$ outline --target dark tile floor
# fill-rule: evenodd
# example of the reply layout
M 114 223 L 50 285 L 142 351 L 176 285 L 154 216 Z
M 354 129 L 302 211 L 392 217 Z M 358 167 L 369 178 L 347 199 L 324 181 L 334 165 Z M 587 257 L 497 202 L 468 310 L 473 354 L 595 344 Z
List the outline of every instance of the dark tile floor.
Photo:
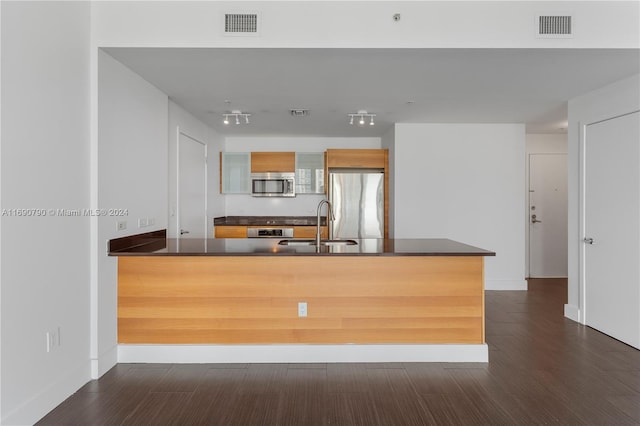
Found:
M 486 336 L 490 351 L 490 363 L 294 364 L 119 364 L 100 379 L 89 383 L 41 420 L 38 425 L 193 425 L 385 425 L 526 425 L 549 424 L 576 425 L 640 425 L 640 351 L 563 317 L 563 305 L 566 300 L 566 280 L 530 280 L 530 291 L 486 291 Z

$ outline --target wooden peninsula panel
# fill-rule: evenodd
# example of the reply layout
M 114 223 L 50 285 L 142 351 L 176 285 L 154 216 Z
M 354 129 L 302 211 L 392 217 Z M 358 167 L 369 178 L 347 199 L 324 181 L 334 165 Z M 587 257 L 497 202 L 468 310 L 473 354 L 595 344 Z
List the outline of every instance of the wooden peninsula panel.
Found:
M 269 256 L 182 256 L 170 257 L 133 256 L 118 258 L 118 343 L 143 344 L 167 344 L 374 343 L 453 343 L 476 344 L 484 343 L 484 313 L 483 258 L 478 256 L 360 256 L 330 257 L 296 256 L 277 257 Z M 298 302 L 307 302 L 308 317 L 298 318 Z

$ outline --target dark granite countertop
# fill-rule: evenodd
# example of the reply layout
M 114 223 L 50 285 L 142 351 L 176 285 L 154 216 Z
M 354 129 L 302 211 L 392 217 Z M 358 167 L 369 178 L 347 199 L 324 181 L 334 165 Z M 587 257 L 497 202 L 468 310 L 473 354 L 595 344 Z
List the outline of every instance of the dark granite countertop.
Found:
M 317 216 L 226 216 L 214 218 L 214 225 L 217 226 L 316 226 L 317 220 Z M 326 223 L 326 216 L 321 216 L 321 223 L 323 227 Z
M 144 234 L 110 241 L 109 256 L 320 256 L 325 255 L 340 256 L 344 255 L 351 256 L 355 255 L 376 256 L 495 256 L 493 252 L 451 240 L 447 239 L 366 239 L 356 240 L 358 245 L 322 246 L 317 251 L 315 246 L 296 246 L 279 245 L 280 238 L 234 239 L 191 239 L 187 238 L 177 239 L 166 239 L 161 231 L 154 233 Z

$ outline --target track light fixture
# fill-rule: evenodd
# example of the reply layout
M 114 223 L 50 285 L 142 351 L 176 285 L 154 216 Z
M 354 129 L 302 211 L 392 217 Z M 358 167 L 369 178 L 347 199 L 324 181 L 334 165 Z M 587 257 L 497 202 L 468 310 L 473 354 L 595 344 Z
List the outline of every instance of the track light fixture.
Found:
M 374 119 L 375 115 L 377 114 L 369 113 L 365 110 L 360 110 L 356 113 L 349 113 L 348 116 L 350 119 L 349 124 L 353 125 L 354 123 L 354 118 L 358 118 L 358 124 L 360 125 L 364 125 L 365 123 L 365 119 L 368 118 L 369 120 L 369 125 L 373 126 L 374 124 L 375 126 Z
M 238 110 L 233 110 L 233 111 L 222 114 L 224 118 L 223 121 L 224 124 L 227 125 L 230 123 L 229 118 L 235 118 L 235 124 L 238 125 L 240 124 L 240 118 L 244 118 L 245 124 L 249 124 L 249 117 L 252 115 L 248 113 L 244 113 Z

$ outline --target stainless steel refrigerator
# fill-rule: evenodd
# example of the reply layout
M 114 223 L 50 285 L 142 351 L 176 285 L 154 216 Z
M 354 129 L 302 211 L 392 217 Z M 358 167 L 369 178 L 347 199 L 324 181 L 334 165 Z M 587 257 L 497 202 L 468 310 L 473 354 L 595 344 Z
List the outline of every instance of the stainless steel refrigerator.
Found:
M 384 171 L 375 169 L 330 169 L 329 174 L 329 196 L 335 218 L 332 222 L 333 238 L 384 238 Z

